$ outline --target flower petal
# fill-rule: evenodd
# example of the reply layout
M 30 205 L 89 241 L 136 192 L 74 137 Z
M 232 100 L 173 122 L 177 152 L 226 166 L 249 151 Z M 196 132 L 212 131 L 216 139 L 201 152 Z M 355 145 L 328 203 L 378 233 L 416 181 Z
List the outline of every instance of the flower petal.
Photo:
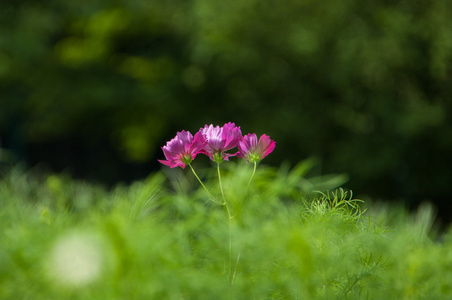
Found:
M 157 160 L 161 163 L 170 167 L 170 168 L 174 168 L 179 166 L 180 167 L 183 169 L 185 168 L 185 164 L 180 161 L 178 162 L 173 160 L 169 161 L 168 159 L 168 161 L 162 160 Z
M 237 127 L 236 128 L 235 123 L 228 122 L 230 123 L 223 124 L 225 125 L 222 127 L 222 140 L 224 141 L 223 150 L 224 151 L 226 151 L 236 147 L 242 135 L 240 128 L 241 127 Z
M 239 141 L 237 146 L 239 149 L 239 157 L 243 158 L 250 154 L 255 152 L 258 143 L 257 136 L 255 133 L 250 133 L 245 136 L 242 137 Z
M 200 130 L 201 132 L 204 136 L 207 142 L 206 148 L 204 149 L 210 153 L 219 152 L 221 149 L 223 145 L 222 140 L 222 134 L 223 130 L 219 126 L 215 126 L 215 128 L 212 124 L 210 125 L 205 125 L 205 127 Z
M 202 151 L 205 147 L 207 144 L 207 142 L 204 136 L 198 131 L 195 135 L 193 139 L 192 143 L 189 150 L 192 155 L 195 155 L 199 153 L 202 153 Z
M 201 153 L 205 145 L 205 140 L 203 136 L 199 133 L 195 134 L 195 138 L 189 131 L 182 130 L 181 132 L 177 132 L 176 136 L 167 143 L 162 149 L 165 156 L 166 160 L 158 160 L 159 162 L 172 168 L 177 167 L 185 168 L 186 164 L 190 163 L 196 156 L 196 154 Z
M 276 142 L 270 139 L 270 137 L 264 134 L 260 137 L 258 145 L 259 150 L 261 153 L 261 159 L 265 158 L 269 154 L 274 150 Z

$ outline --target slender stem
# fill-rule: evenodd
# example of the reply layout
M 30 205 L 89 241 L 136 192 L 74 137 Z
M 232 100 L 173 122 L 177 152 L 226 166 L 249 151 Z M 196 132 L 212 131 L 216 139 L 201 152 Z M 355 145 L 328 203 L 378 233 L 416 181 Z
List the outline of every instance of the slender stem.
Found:
M 226 205 L 226 201 L 223 188 L 222 183 L 220 171 L 220 163 L 217 163 L 217 170 L 219 181 L 220 190 L 222 195 L 223 203 L 223 205 Z M 228 209 L 228 214 L 230 217 L 229 211 Z
M 188 164 L 192 171 L 194 175 L 197 179 L 201 185 L 208 194 L 213 202 L 217 204 L 223 204 L 216 200 L 215 196 L 214 198 L 213 196 L 208 190 L 198 176 L 195 171 L 191 164 Z
M 240 251 L 237 257 L 235 268 L 233 275 L 232 273 L 231 285 L 233 284 L 237 273 L 237 269 L 240 257 Z
M 257 162 L 254 162 L 254 166 L 252 174 L 249 180 L 244 194 L 243 197 L 240 202 L 238 208 L 240 210 L 244 201 L 244 200 L 248 193 L 249 187 L 255 174 L 257 166 Z
M 227 203 L 225 205 L 228 213 L 228 217 L 229 233 L 229 256 L 228 260 L 229 264 L 228 271 L 228 277 L 230 280 L 231 286 L 234 280 L 231 278 L 232 266 L 232 226 L 231 221 L 232 223 L 232 217 L 230 214 L 230 212 Z
M 232 286 L 235 280 L 237 272 L 237 269 L 240 257 L 240 251 L 238 254 L 233 274 L 231 274 L 232 270 L 232 252 L 231 231 L 231 219 L 233 218 L 231 215 L 223 194 L 222 194 L 223 196 L 223 200 L 226 206 L 228 212 L 229 220 L 229 272 L 230 282 L 231 286 Z M 257 162 L 255 160 L 253 171 L 251 176 L 248 182 L 245 194 L 245 197 L 248 192 L 249 187 L 254 176 L 256 171 L 257 166 Z M 218 166 L 218 175 L 220 179 L 220 177 L 219 164 Z M 240 209 L 244 199 L 240 202 L 239 209 Z M 220 181 L 220 186 L 222 193 L 223 193 L 223 192 L 221 184 L 221 178 Z
M 223 203 L 226 209 L 228 217 L 229 233 L 229 242 L 228 273 L 228 278 L 230 281 L 231 286 L 233 282 L 232 271 L 232 222 L 233 216 L 230 209 L 225 197 L 223 188 L 222 183 L 220 170 L 219 163 L 217 163 L 217 170 L 219 182 L 220 190 L 222 195 Z
M 257 162 L 254 162 L 254 168 L 251 176 L 248 182 L 247 187 L 247 191 L 248 189 L 250 184 L 255 174 L 257 166 Z

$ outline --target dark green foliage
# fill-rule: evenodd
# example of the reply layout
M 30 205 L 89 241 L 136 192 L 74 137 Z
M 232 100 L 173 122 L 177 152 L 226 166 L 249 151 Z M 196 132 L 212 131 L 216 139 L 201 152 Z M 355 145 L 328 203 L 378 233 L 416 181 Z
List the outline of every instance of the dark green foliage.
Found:
M 440 0 L 426 1 L 368 1 L 365 6 L 359 0 L 335 1 L 217 1 L 203 0 L 181 1 L 88 1 L 71 0 L 67 1 L 3 1 L 0 5 L 0 131 L 3 147 L 11 149 L 17 157 L 33 164 L 43 160 L 58 170 L 67 168 L 78 176 L 112 182 L 143 177 L 150 168 L 157 168 L 156 158 L 163 158 L 159 148 L 180 129 L 195 131 L 206 123 L 222 124 L 233 120 L 246 132 L 267 133 L 277 141 L 277 149 L 267 161 L 273 163 L 286 159 L 292 162 L 314 155 L 321 159 L 324 173 L 346 172 L 351 178 L 349 186 L 359 194 L 366 193 L 376 197 L 401 198 L 416 202 L 429 198 L 443 205 L 452 197 L 451 185 L 452 101 L 451 69 L 452 61 L 452 2 Z M 135 163 L 147 163 L 146 168 L 136 168 Z

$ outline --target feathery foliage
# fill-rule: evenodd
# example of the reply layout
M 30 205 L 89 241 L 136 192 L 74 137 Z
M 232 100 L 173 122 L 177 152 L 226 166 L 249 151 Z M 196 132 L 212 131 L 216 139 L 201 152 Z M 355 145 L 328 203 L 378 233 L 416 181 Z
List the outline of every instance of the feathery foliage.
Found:
M 427 205 L 420 207 L 417 215 L 410 215 L 401 208 L 371 206 L 352 198 L 351 193 L 342 189 L 336 190 L 334 184 L 341 184 L 341 176 L 314 179 L 304 177 L 311 161 L 305 161 L 291 170 L 284 166 L 278 169 L 259 166 L 251 183 L 247 185 L 253 166 L 244 164 L 230 164 L 222 172 L 225 196 L 231 204 L 233 218 L 229 229 L 227 215 L 223 207 L 210 201 L 204 189 L 199 188 L 191 173 L 173 169 L 159 172 L 129 186 L 120 185 L 109 191 L 101 187 L 71 180 L 62 175 L 36 176 L 29 172 L 14 170 L 0 180 L 0 225 L 3 229 L 0 235 L 0 299 L 389 299 L 450 299 L 452 295 L 452 235 L 448 230 L 438 239 L 431 230 L 434 215 L 432 207 Z M 215 174 L 201 174 L 214 196 L 221 192 L 212 179 Z M 232 237 L 232 269 L 228 275 L 228 231 Z

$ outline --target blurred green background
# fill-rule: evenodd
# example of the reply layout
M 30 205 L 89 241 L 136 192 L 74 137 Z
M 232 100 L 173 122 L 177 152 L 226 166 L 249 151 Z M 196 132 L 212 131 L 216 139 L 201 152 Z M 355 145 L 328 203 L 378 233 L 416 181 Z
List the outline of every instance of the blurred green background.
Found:
M 100 0 L 32 1 L 3 0 L 0 4 L 0 130 L 1 146 L 0 159 L 5 165 L 14 161 L 25 161 L 29 168 L 41 164 L 56 172 L 67 171 L 75 176 L 108 184 L 138 179 L 161 167 L 156 160 L 163 157 L 160 147 L 182 129 L 194 132 L 207 123 L 222 124 L 231 121 L 241 126 L 243 133 L 269 134 L 278 143 L 275 151 L 264 163 L 279 166 L 284 160 L 293 164 L 312 156 L 319 159 L 318 173 L 347 173 L 351 180 L 345 185 L 359 195 L 368 195 L 374 199 L 403 200 L 415 205 L 423 201 L 433 201 L 443 212 L 451 208 L 452 192 L 452 1 L 436 0 L 361 1 L 305 0 L 262 1 L 168 0 Z

